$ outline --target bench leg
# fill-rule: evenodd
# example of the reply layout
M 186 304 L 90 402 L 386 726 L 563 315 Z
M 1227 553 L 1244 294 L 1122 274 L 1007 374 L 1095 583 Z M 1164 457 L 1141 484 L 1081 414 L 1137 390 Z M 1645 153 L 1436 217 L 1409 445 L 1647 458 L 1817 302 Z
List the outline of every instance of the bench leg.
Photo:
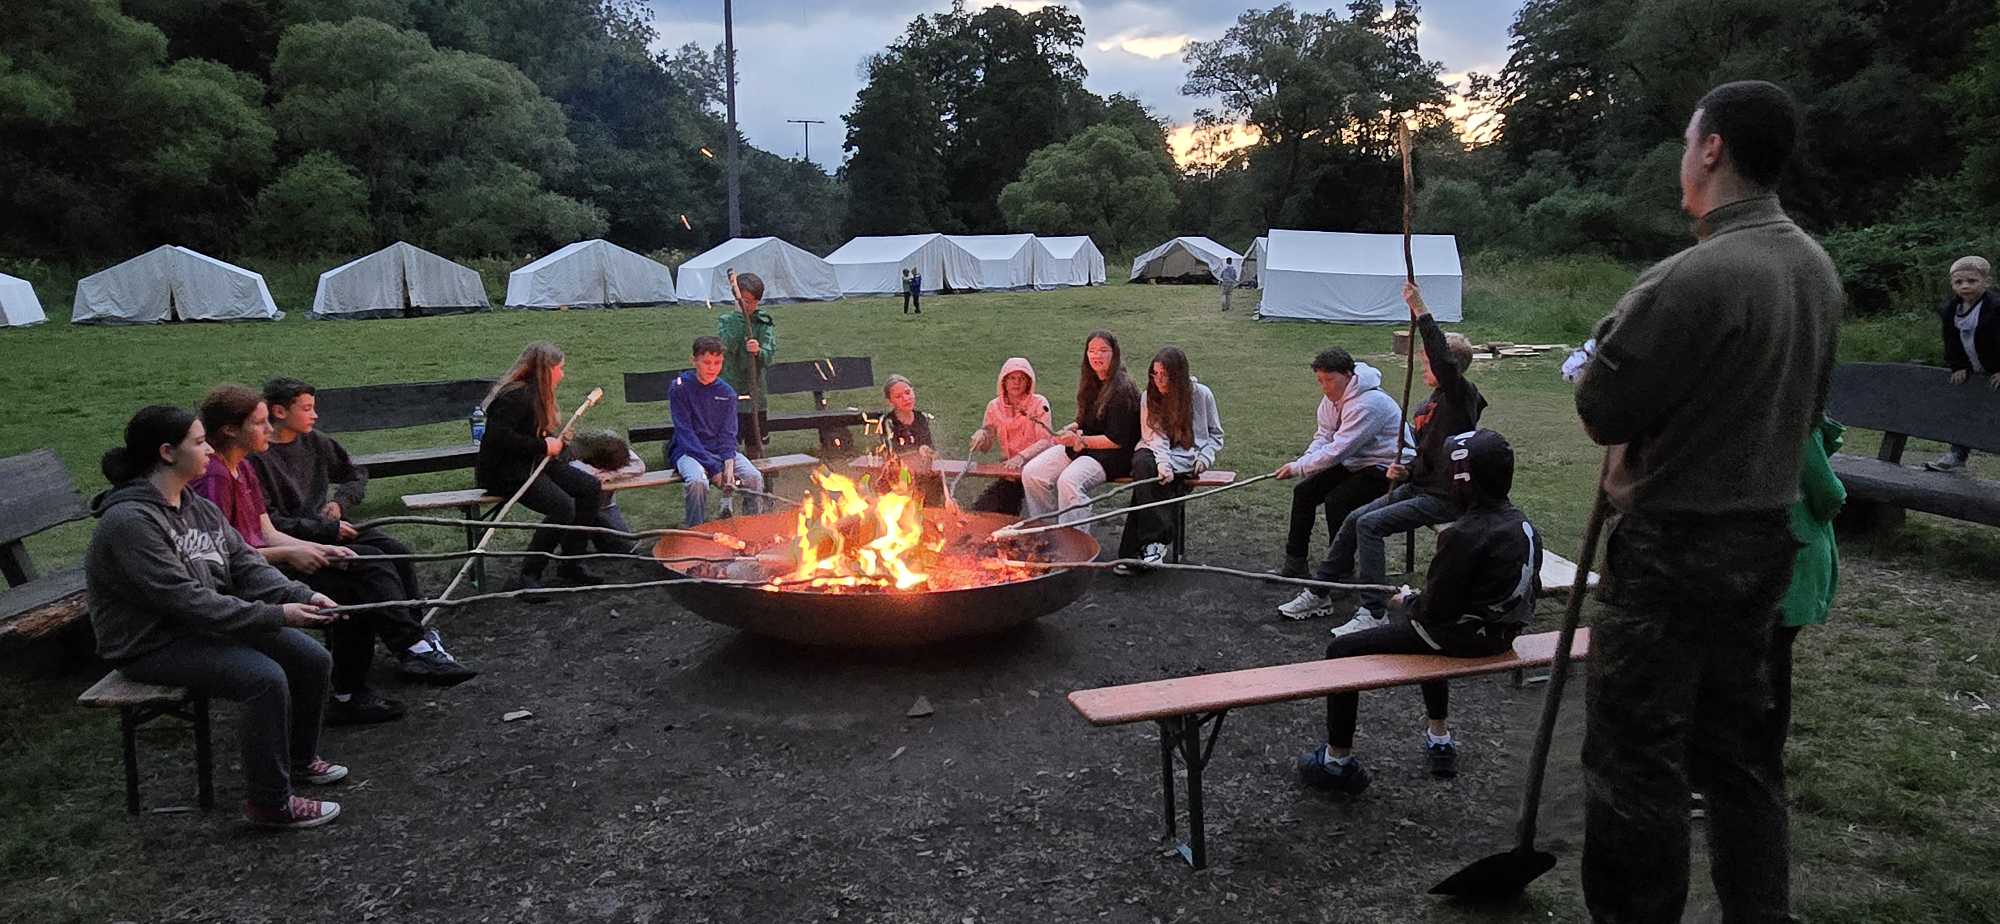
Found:
M 195 694 L 190 704 L 197 766 L 198 803 L 203 810 L 214 808 L 213 777 L 213 766 L 209 701 L 207 695 Z
M 1165 820 L 1168 839 L 1173 840 L 1176 834 L 1177 808 L 1173 784 L 1176 756 L 1187 769 L 1187 801 L 1188 839 L 1175 845 L 1177 851 L 1194 869 L 1203 869 L 1207 865 L 1202 784 L 1202 774 L 1220 732 L 1226 712 L 1184 716 L 1159 720 L 1161 743 Z M 1204 741 L 1202 727 L 1213 723 Z
M 1177 504 L 1172 507 L 1173 536 L 1172 561 L 1177 564 L 1184 560 L 1186 543 L 1186 504 Z
M 1404 571 L 1406 575 L 1415 573 L 1416 533 L 1413 529 L 1405 534 L 1405 558 L 1406 566 Z
M 139 785 L 136 748 L 136 730 L 139 723 L 132 707 L 120 707 L 120 726 L 124 766 L 126 795 L 126 805 L 128 814 L 137 815 L 139 811 Z
M 483 558 L 474 556 L 469 576 L 472 588 L 475 592 L 483 589 L 485 573 Z M 466 550 L 470 552 L 477 548 L 484 529 L 468 524 L 465 528 L 466 540 Z M 480 520 L 484 518 L 477 503 L 461 507 L 462 519 L 468 521 Z

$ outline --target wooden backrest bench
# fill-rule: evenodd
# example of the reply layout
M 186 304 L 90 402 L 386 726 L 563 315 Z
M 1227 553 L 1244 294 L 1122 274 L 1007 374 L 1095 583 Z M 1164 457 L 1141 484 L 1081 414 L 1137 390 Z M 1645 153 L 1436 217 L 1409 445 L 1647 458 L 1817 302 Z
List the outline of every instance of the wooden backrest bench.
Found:
M 468 425 L 472 410 L 483 401 L 494 384 L 494 380 L 445 381 L 320 388 L 316 389 L 317 429 L 333 434 L 354 433 L 458 422 Z M 471 442 L 469 428 L 464 442 L 446 446 L 356 454 L 353 462 L 367 468 L 370 477 L 387 477 L 471 468 L 476 462 L 478 446 Z
M 819 431 L 822 449 L 830 451 L 852 443 L 844 428 L 862 425 L 861 412 L 829 407 L 827 392 L 874 387 L 871 357 L 836 357 L 832 358 L 778 363 L 766 369 L 765 377 L 770 396 L 793 394 L 812 394 L 814 410 L 794 412 L 767 412 L 766 432 L 810 430 Z M 669 385 L 687 369 L 658 372 L 624 373 L 624 399 L 627 404 L 667 402 Z M 628 439 L 632 444 L 672 441 L 673 427 L 670 422 L 628 428 Z M 746 441 L 751 433 L 747 413 L 748 395 L 738 395 L 746 410 L 741 416 L 740 437 Z
M 2000 482 L 1905 467 L 1901 462 L 1909 437 L 1967 446 L 1984 452 L 2000 453 L 2000 395 L 1976 375 L 1963 385 L 1949 384 L 1950 371 L 1937 367 L 1889 363 L 1847 363 L 1836 368 L 1829 398 L 1828 416 L 1851 428 L 1882 431 L 1880 450 L 1874 459 L 1840 453 L 1832 458 L 1833 468 L 1848 490 L 1850 512 L 1842 520 L 1871 529 L 1893 529 L 1906 509 L 1989 525 L 2000 525 Z
M 89 508 L 59 457 L 52 450 L 42 449 L 27 454 L 0 459 L 0 576 L 4 576 L 6 589 L 0 591 L 0 643 L 31 640 L 57 632 L 85 616 L 85 582 L 81 566 L 43 575 L 37 568 L 23 541 L 46 530 L 89 517 Z

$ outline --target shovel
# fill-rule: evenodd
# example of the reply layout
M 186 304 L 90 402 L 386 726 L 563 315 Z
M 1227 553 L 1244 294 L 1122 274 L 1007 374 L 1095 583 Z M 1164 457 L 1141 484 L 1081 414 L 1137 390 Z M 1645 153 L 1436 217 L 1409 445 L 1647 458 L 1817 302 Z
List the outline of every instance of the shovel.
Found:
M 1531 882 L 1554 867 L 1555 855 L 1534 848 L 1540 798 L 1548 757 L 1570 663 L 1570 653 L 1608 505 L 1601 470 L 1595 500 L 1587 522 L 1584 541 L 1558 639 L 1542 715 L 1530 764 L 1518 825 L 1518 842 L 1514 849 L 1482 858 L 1435 885 L 1429 894 L 1454 896 L 1475 901 L 1492 901 L 1519 895 Z

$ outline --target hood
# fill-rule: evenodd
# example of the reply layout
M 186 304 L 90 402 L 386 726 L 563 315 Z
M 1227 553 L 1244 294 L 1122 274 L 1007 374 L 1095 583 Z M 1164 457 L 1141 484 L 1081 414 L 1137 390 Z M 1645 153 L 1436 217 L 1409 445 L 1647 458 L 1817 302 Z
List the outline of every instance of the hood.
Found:
M 1844 435 L 1846 427 L 1830 418 L 1822 417 L 1815 431 L 1825 452 L 1830 456 L 1840 451 L 1844 444 Z
M 1514 471 L 1514 456 L 1510 444 L 1499 433 L 1489 430 L 1479 429 L 1447 437 L 1446 446 L 1453 498 L 1467 508 L 1496 506 L 1507 502 Z
M 1037 383 L 1035 371 L 1029 361 L 1022 357 L 1010 357 L 1004 363 L 999 373 L 996 377 L 996 394 L 1005 404 L 1005 392 L 1004 381 L 1007 375 L 1017 371 L 1023 373 L 1029 378 L 1028 393 L 1033 394 L 1036 390 Z
M 147 479 L 139 478 L 108 489 L 92 498 L 90 503 L 92 515 L 101 519 L 114 506 L 125 503 L 142 503 L 165 509 L 171 509 L 157 488 Z
M 1381 372 L 1364 362 L 1356 361 L 1353 375 L 1339 403 L 1344 404 L 1362 396 L 1367 392 L 1380 389 L 1382 378 Z

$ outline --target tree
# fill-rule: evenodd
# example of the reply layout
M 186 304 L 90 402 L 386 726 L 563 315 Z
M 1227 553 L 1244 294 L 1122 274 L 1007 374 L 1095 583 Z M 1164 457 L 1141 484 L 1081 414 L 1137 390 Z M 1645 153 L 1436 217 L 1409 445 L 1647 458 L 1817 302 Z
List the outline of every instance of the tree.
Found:
M 365 248 L 373 236 L 368 217 L 368 188 L 355 172 L 330 153 L 315 150 L 293 162 L 259 193 L 252 214 L 252 232 L 260 247 L 270 253 L 298 256 L 355 252 Z
M 844 169 L 850 194 L 844 226 L 850 235 L 896 234 L 934 230 L 958 230 L 943 204 L 945 183 L 943 122 L 938 103 L 927 81 L 912 64 L 885 53 L 869 59 L 869 81 L 858 94 L 854 109 L 845 117 L 847 132 L 843 149 L 853 153 Z
M 1018 231 L 1055 234 L 1088 234 L 1102 246 L 1115 250 L 1159 239 L 1165 232 L 1176 202 L 1172 169 L 1147 145 L 1122 126 L 1101 122 L 1066 142 L 1052 145 L 1033 153 L 1019 179 L 1004 188 L 997 202 L 1010 227 Z

